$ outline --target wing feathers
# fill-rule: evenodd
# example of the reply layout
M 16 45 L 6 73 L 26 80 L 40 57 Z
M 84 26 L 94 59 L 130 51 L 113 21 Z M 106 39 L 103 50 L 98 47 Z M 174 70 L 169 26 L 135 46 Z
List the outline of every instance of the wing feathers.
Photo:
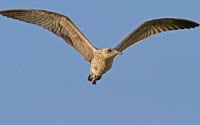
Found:
M 13 9 L 15 10 L 10 10 L 0 11 L 0 14 L 7 17 L 19 20 L 40 26 L 52 32 L 59 37 L 62 37 L 66 42 L 80 53 L 85 59 L 85 61 L 90 62 L 92 59 L 94 55 L 94 51 L 96 50 L 92 45 L 79 30 L 71 21 L 69 18 L 63 15 L 56 13 L 43 10 L 35 10 Z M 162 32 L 166 31 L 182 29 L 188 29 L 197 27 L 199 24 L 195 22 L 188 20 L 183 19 L 167 18 L 163 18 L 161 19 L 157 19 L 145 22 L 133 31 L 126 36 L 115 48 L 117 50 L 122 52 L 124 50 L 134 44 L 151 36 L 152 35 Z
M 139 41 L 143 40 L 150 36 L 161 32 L 173 30 L 183 29 L 187 29 L 194 28 L 198 26 L 199 26 L 199 24 L 195 22 L 188 20 L 183 19 L 167 18 L 163 18 L 161 19 L 157 19 L 149 21 L 146 22 L 141 25 L 132 32 L 125 37 L 115 48 L 116 50 L 121 51 L 122 51 L 134 44 L 138 42 Z
M 34 10 L 26 9 L 28 10 L 22 9 L 13 9 L 15 10 L 10 10 L 0 11 L 0 14 L 9 18 L 17 19 L 18 20 L 33 24 L 40 26 L 46 29 L 51 32 L 52 32 L 59 37 L 62 37 L 66 42 L 80 53 L 85 59 L 85 61 L 90 62 L 93 57 L 93 54 L 96 49 L 93 47 L 85 37 L 71 21 L 69 18 L 63 15 L 56 13 L 43 10 Z

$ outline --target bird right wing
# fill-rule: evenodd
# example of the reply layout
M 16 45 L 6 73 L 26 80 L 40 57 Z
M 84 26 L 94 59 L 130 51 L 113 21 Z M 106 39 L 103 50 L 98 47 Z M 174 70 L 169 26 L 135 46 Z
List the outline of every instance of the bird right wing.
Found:
M 63 15 L 56 13 L 43 10 L 25 9 L 15 9 L 11 10 L 8 10 L 0 11 L 0 14 L 9 18 L 17 19 L 18 20 L 33 24 L 40 26 L 52 32 L 59 37 L 62 37 L 66 42 L 67 43 L 81 54 L 84 58 L 86 62 L 91 62 L 92 59 L 94 55 L 94 51 L 96 50 L 92 45 L 86 38 L 72 22 L 69 18 Z
M 183 19 L 169 18 L 163 18 L 161 19 L 157 19 L 148 21 L 144 23 L 137 28 L 129 34 L 123 39 L 122 40 L 115 48 L 116 50 L 121 52 L 125 50 L 125 49 L 138 42 L 145 39 L 150 36 L 158 33 L 171 30 L 186 29 L 194 28 L 200 25 L 200 24 L 197 23 L 192 21 Z

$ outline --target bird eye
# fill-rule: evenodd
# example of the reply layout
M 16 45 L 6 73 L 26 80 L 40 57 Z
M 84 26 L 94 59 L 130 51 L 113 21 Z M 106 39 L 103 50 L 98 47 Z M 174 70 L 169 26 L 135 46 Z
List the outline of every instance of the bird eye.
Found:
M 110 53 L 111 51 L 112 53 L 112 49 L 110 47 L 107 51 Z

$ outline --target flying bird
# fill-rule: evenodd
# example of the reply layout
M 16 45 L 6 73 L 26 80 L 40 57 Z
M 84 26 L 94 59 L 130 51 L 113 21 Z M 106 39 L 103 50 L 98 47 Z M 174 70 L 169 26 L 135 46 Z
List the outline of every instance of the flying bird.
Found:
M 188 29 L 198 27 L 200 24 L 190 20 L 174 18 L 166 18 L 156 19 L 145 22 L 138 27 L 121 40 L 119 44 L 114 48 L 107 48 L 99 49 L 94 47 L 81 32 L 73 23 L 68 17 L 54 12 L 50 12 L 45 10 L 27 9 L 13 9 L 7 10 L 0 11 L 0 14 L 4 16 L 22 21 L 40 26 L 55 34 L 56 36 L 61 37 L 64 41 L 81 54 L 86 62 L 90 63 L 90 72 L 88 78 L 88 80 L 92 82 L 93 85 L 95 85 L 97 80 L 100 80 L 103 74 L 104 74 L 111 68 L 114 59 L 117 55 L 121 55 L 123 51 L 132 45 L 153 35 L 161 32 L 173 30 L 184 29 Z

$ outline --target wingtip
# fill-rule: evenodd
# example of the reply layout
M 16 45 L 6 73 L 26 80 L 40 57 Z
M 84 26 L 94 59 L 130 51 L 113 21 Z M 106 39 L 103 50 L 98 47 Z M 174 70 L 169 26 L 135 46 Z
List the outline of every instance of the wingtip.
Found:
M 193 27 L 191 28 L 199 27 L 200 25 L 199 23 L 193 21 Z
M 9 10 L 0 10 L 0 12 L 1 14 L 12 10 L 10 9 L 11 10 L 7 9 Z
M 1 16 L 3 12 L 4 11 L 0 11 Z
M 1 15 L 6 16 L 4 15 L 10 11 L 11 10 L 1 10 L 0 13 Z

